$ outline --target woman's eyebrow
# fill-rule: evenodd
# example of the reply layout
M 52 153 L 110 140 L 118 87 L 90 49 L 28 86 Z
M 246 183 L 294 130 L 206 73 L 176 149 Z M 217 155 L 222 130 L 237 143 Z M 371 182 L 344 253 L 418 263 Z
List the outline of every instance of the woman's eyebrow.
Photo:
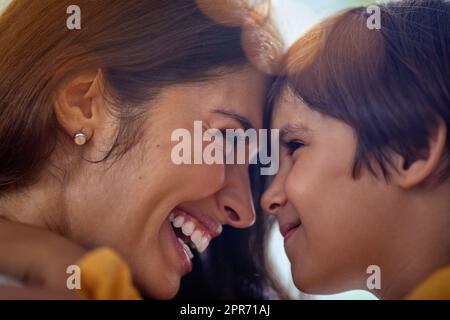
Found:
M 213 110 L 212 113 L 219 114 L 232 118 L 240 123 L 244 130 L 249 130 L 247 129 L 255 128 L 254 127 L 250 120 L 246 117 L 232 111 L 226 109 L 220 108 Z

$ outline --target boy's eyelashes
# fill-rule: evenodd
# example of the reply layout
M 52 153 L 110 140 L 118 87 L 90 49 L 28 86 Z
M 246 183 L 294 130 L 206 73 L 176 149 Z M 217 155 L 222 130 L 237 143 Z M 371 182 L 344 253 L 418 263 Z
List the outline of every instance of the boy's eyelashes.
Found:
M 296 153 L 294 152 L 305 146 L 305 143 L 302 141 L 297 139 L 293 139 L 293 140 L 282 141 L 282 145 L 287 149 L 289 155 Z

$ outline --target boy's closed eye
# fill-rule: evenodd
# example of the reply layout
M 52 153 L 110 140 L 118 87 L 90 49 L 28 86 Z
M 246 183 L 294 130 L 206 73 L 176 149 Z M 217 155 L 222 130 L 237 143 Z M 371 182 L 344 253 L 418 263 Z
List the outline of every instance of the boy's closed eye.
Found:
M 283 146 L 287 149 L 289 155 L 292 155 L 298 150 L 305 146 L 305 144 L 300 140 L 290 140 L 288 141 L 284 141 L 282 142 Z

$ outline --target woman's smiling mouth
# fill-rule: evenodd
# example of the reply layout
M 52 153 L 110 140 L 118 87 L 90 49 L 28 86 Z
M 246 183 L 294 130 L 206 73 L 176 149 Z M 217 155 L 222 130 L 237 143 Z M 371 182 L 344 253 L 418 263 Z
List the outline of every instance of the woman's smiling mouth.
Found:
M 180 208 L 175 208 L 171 213 L 169 218 L 173 231 L 174 236 L 176 237 L 175 245 L 182 259 L 185 271 L 189 273 L 192 269 L 192 264 L 191 260 L 194 256 L 192 250 L 195 250 L 200 253 L 204 252 L 207 248 L 212 238 L 219 236 L 222 231 L 222 225 L 211 218 L 197 213 L 192 213 Z

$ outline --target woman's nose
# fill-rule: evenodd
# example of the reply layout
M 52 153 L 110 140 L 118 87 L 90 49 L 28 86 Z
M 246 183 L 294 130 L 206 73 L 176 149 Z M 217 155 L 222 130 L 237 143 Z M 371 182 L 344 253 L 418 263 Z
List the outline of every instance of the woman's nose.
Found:
M 248 166 L 242 165 L 232 165 L 227 168 L 226 173 L 225 184 L 222 190 L 219 191 L 218 199 L 220 207 L 225 218 L 226 223 L 237 228 L 243 228 L 250 227 L 255 221 L 255 212 L 251 190 L 248 171 Z
M 263 194 L 261 198 L 261 205 L 264 210 L 265 211 L 270 214 L 276 214 L 279 210 L 285 206 L 287 202 L 287 198 L 286 194 L 284 190 L 284 183 L 282 177 L 279 175 L 277 175 L 268 188 Z

